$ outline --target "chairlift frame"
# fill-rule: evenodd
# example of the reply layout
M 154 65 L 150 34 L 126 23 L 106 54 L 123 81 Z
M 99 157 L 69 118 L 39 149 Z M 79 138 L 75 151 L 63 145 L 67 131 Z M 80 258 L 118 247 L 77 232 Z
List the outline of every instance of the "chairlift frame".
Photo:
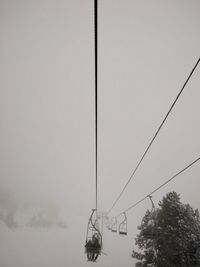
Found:
M 127 219 L 125 211 L 123 214 L 124 215 L 124 219 L 119 225 L 118 229 L 119 235 L 127 235 Z
M 98 228 L 97 217 L 95 221 L 93 221 L 94 211 L 95 213 L 96 209 L 92 209 L 92 212 L 88 221 L 87 228 L 86 239 L 86 243 L 87 245 L 88 241 L 92 240 L 92 238 L 95 234 L 96 238 L 98 238 L 100 246 L 101 247 L 95 250 L 94 248 L 91 248 L 93 253 L 100 255 L 101 255 L 102 245 L 102 236 Z M 87 253 L 86 248 L 85 246 L 85 253 Z
M 149 239 L 155 239 L 157 235 L 155 234 L 157 233 L 148 233 L 148 230 L 145 234 L 145 232 L 143 232 L 143 236 Z M 150 195 L 147 196 L 151 202 L 152 208 L 151 206 L 151 211 L 149 212 L 149 216 L 155 211 L 155 207 L 154 203 L 152 199 L 152 196 Z
M 115 216 L 114 221 L 111 226 L 111 231 L 115 233 L 117 232 L 117 219 Z

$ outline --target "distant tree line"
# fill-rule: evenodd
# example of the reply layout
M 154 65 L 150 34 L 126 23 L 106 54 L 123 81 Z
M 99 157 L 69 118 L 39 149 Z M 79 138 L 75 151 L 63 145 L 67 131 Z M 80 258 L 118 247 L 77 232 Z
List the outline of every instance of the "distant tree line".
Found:
M 18 228 L 22 226 L 26 226 L 34 228 L 67 228 L 66 222 L 59 220 L 59 212 L 56 206 L 48 205 L 49 204 L 38 206 L 40 205 L 31 205 L 25 204 L 16 197 L 13 193 L 6 189 L 0 187 L 0 226 L 2 224 L 11 229 Z M 26 216 L 26 222 L 21 222 L 17 215 L 21 213 Z
M 151 211 L 147 210 L 145 215 L 138 229 L 140 231 L 135 240 L 135 242 L 141 252 L 132 251 L 132 257 L 140 261 L 136 265 L 137 267 L 141 266 L 169 267 L 181 267 L 200 266 L 200 220 L 199 211 L 194 209 L 188 204 L 181 204 L 180 197 L 176 192 L 170 192 L 158 203 L 158 208 Z

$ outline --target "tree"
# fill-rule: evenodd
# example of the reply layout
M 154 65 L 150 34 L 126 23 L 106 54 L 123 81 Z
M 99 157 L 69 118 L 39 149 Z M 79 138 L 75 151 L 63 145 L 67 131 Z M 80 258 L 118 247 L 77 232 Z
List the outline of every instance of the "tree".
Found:
M 193 210 L 189 204 L 182 204 L 180 201 L 180 196 L 175 192 L 169 192 L 159 203 L 159 208 L 151 212 L 147 210 L 141 224 L 138 228 L 140 231 L 135 240 L 138 247 L 142 252 L 133 251 L 132 257 L 139 259 L 143 266 L 172 267 L 177 267 L 194 266 L 200 263 L 199 255 L 200 241 L 200 222 L 198 210 Z

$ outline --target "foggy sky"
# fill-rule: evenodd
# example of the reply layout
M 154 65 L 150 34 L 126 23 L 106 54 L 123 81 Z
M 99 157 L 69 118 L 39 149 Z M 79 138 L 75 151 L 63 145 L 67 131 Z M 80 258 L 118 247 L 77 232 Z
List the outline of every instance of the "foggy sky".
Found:
M 54 205 L 58 208 L 61 220 L 67 222 L 67 229 L 9 229 L 1 222 L 0 227 L 0 267 L 88 266 L 83 250 L 85 239 L 87 220 L 95 203 L 94 112 L 94 92 L 93 1 L 85 0 L 0 0 L 0 188 L 6 188 L 15 195 L 16 203 L 32 203 L 33 206 Z M 99 102 L 98 155 L 98 178 L 99 210 L 107 211 L 111 206 L 130 176 L 143 153 L 199 57 L 200 38 L 199 34 L 200 16 L 200 2 L 196 0 L 150 0 L 99 0 L 99 77 L 98 98 Z M 199 129 L 200 67 L 198 67 L 166 122 L 133 180 L 112 212 L 112 216 L 122 211 L 158 186 L 198 157 L 200 152 Z M 128 235 L 126 239 L 113 235 L 105 230 L 104 235 L 104 250 L 109 255 L 100 257 L 97 266 L 111 267 L 118 266 L 131 267 L 134 263 L 131 254 L 134 244 L 134 237 L 137 233 L 137 227 L 150 204 L 148 199 L 128 213 Z M 200 165 L 198 163 L 152 197 L 156 204 L 167 192 L 174 190 L 181 194 L 181 200 L 195 208 L 200 208 L 199 188 L 200 184 L 199 177 Z

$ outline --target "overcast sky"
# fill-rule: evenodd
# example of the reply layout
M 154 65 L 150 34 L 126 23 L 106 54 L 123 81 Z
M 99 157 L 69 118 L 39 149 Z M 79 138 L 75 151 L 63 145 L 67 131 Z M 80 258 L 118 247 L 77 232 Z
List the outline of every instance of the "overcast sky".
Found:
M 0 222 L 0 267 L 65 267 L 88 266 L 83 249 L 85 239 L 87 220 L 95 203 L 94 90 L 94 59 L 93 0 L 0 0 L 0 194 L 5 194 L 10 203 L 17 203 L 17 213 L 26 214 L 37 207 L 47 208 L 54 206 L 56 220 L 66 222 L 68 228 L 47 230 L 24 228 L 12 230 Z M 110 208 L 130 176 L 143 153 L 199 57 L 200 39 L 200 0 L 99 0 L 99 85 L 98 89 L 99 105 L 98 151 L 99 161 L 98 185 L 99 199 L 99 210 L 106 211 Z M 200 104 L 200 67 L 199 65 L 151 148 L 137 173 L 120 200 L 112 211 L 112 217 L 130 206 L 194 160 L 200 155 Z M 134 244 L 134 238 L 137 233 L 137 227 L 150 203 L 147 199 L 128 214 L 129 235 L 125 238 L 114 236 L 109 232 L 104 231 L 104 249 L 108 256 L 101 256 L 96 266 L 113 267 L 132 267 L 135 261 L 130 257 Z M 174 181 L 158 192 L 153 197 L 155 204 L 169 191 L 174 190 L 180 193 L 183 202 L 200 209 L 199 178 L 200 164 L 198 163 Z

